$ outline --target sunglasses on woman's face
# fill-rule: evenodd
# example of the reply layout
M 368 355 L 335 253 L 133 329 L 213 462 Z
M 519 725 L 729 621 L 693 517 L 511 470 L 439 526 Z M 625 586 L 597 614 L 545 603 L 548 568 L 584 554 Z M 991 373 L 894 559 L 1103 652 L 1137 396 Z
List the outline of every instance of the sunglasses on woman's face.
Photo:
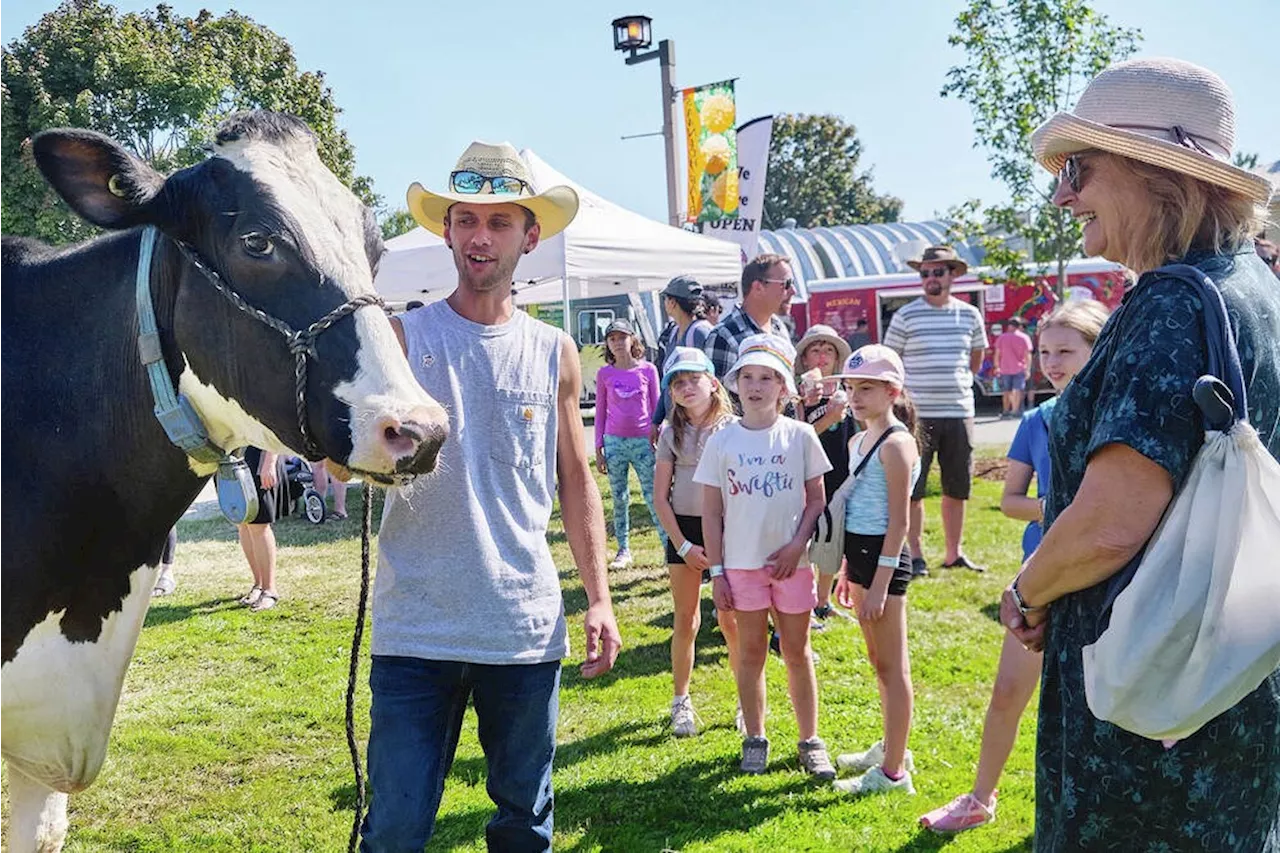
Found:
M 450 176 L 450 185 L 451 191 L 462 194 L 478 194 L 482 192 L 486 184 L 490 187 L 491 193 L 501 195 L 507 194 L 518 195 L 529 188 L 525 181 L 507 176 L 488 176 L 469 170 L 454 171 Z
M 1076 154 L 1068 157 L 1058 175 L 1059 184 L 1065 183 L 1070 187 L 1073 193 L 1080 193 L 1084 174 L 1084 155 Z
M 948 274 L 949 269 L 945 267 L 941 267 L 928 270 L 923 269 L 919 270 L 920 277 L 922 280 L 926 280 L 931 277 L 936 278 L 943 278 Z

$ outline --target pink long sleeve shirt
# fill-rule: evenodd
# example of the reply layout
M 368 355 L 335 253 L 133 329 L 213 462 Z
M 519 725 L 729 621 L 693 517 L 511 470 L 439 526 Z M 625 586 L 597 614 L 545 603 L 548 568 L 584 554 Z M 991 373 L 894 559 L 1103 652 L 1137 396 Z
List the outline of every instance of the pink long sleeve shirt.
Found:
M 595 448 L 602 449 L 605 434 L 621 437 L 649 437 L 652 415 L 657 406 L 660 384 L 656 367 L 650 362 L 640 361 L 631 369 L 623 370 L 611 365 L 602 366 L 596 375 Z

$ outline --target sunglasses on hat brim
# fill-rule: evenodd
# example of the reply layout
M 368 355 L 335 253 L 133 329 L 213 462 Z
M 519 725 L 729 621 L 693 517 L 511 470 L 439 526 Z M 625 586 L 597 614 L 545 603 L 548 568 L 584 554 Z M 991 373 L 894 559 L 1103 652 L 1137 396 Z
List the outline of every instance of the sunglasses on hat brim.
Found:
M 491 193 L 497 195 L 520 195 L 529 191 L 528 183 L 520 179 L 508 176 L 489 176 L 470 170 L 461 170 L 451 173 L 449 181 L 451 191 L 456 193 L 472 195 L 482 193 L 487 184 Z

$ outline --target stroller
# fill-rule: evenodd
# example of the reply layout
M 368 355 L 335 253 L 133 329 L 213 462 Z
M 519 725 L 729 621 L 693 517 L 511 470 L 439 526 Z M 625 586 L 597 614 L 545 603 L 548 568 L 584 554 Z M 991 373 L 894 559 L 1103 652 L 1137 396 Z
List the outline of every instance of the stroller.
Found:
M 326 517 L 326 503 L 313 486 L 313 476 L 307 461 L 295 456 L 287 459 L 285 463 L 289 500 L 293 502 L 295 511 L 313 524 L 322 524 Z

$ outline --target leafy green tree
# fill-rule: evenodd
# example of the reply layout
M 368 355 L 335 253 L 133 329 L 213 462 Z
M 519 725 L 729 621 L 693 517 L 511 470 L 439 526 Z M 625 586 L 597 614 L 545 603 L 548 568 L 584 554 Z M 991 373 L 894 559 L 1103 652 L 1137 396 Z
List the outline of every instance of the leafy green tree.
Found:
M 1009 194 L 1009 203 L 987 207 L 979 213 L 980 203 L 974 202 L 948 212 L 957 222 L 954 236 L 976 238 L 986 246 L 988 262 L 1013 280 L 1027 280 L 1022 261 L 1057 262 L 1059 291 L 1065 287 L 1065 261 L 1080 253 L 1081 231 L 1069 212 L 1054 207 L 1050 201 L 1056 185 L 1053 177 L 1043 176 L 1031 153 L 1030 135 L 1037 126 L 1057 112 L 1070 110 L 1087 83 L 1107 66 L 1132 54 L 1142 37 L 1139 30 L 1115 26 L 1085 0 L 974 0 L 957 16 L 949 44 L 963 49 L 966 61 L 948 70 L 942 96 L 962 98 L 972 109 L 977 146 L 985 147 L 994 177 L 1004 184 Z
M 98 0 L 65 0 L 2 50 L 0 125 L 0 203 L 6 233 L 34 236 L 55 243 L 84 239 L 96 230 L 70 212 L 41 178 L 26 150 L 30 137 L 43 129 L 66 126 L 91 128 L 113 137 L 164 172 L 194 164 L 205 157 L 203 148 L 220 119 L 239 109 L 264 108 L 296 114 L 315 130 L 321 159 L 368 204 L 378 205 L 369 178 L 355 175 L 354 148 L 337 121 L 340 112 L 321 72 L 300 71 L 288 41 L 236 11 L 216 18 L 206 10 L 193 17 L 180 16 L 164 3 L 145 12 L 124 14 Z
M 1257 168 L 1259 164 L 1259 154 L 1256 152 L 1247 153 L 1242 151 L 1236 151 L 1233 157 L 1233 165 L 1245 169 L 1252 170 Z
M 900 198 L 875 194 L 871 171 L 858 172 L 858 163 L 862 153 L 862 143 L 857 139 L 855 126 L 834 115 L 783 115 L 774 117 L 764 201 L 763 222 L 769 228 L 779 228 L 785 218 L 794 217 L 798 227 L 816 227 L 858 223 L 894 222 L 898 219 L 903 203 Z
M 380 215 L 380 226 L 383 239 L 388 240 L 406 233 L 417 227 L 417 222 L 406 208 L 398 208 L 393 210 L 385 211 Z

